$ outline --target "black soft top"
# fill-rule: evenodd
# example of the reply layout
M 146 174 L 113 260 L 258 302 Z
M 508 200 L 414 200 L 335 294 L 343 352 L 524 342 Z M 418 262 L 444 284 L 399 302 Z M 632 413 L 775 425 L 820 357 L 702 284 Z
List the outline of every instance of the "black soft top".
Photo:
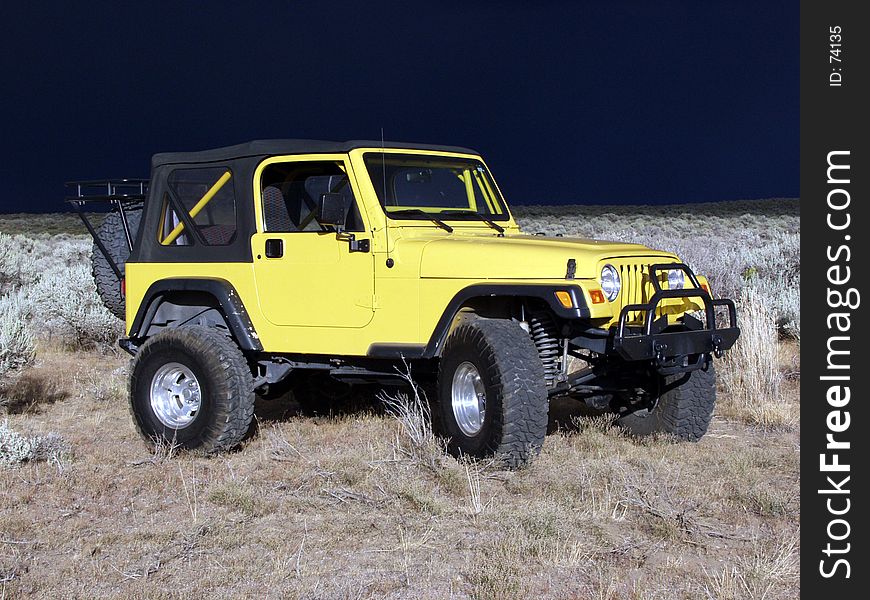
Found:
M 172 152 L 155 154 L 152 159 L 152 168 L 170 164 L 216 162 L 248 157 L 318 153 L 344 153 L 357 148 L 377 148 L 396 149 L 413 149 L 450 152 L 479 155 L 475 150 L 461 147 L 397 142 L 386 142 L 367 140 L 333 141 L 301 139 L 276 139 L 272 140 L 256 140 L 236 145 L 194 152 Z

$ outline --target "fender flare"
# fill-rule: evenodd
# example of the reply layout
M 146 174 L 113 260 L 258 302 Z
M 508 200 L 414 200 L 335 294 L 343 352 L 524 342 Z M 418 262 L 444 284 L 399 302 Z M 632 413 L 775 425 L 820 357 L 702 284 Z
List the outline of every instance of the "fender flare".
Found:
M 218 278 L 169 278 L 154 282 L 147 290 L 140 304 L 130 329 L 130 339 L 140 339 L 150 326 L 153 319 L 165 296 L 174 292 L 200 292 L 212 296 L 217 302 L 223 316 L 238 345 L 243 351 L 260 352 L 263 348 L 253 325 L 238 293 L 229 281 Z
M 566 319 L 581 319 L 590 317 L 590 312 L 581 288 L 575 284 L 564 285 L 546 284 L 475 284 L 458 291 L 448 304 L 436 325 L 426 345 L 410 344 L 372 344 L 368 350 L 368 356 L 376 358 L 407 359 L 425 359 L 438 357 L 450 330 L 450 326 L 459 310 L 471 299 L 489 297 L 515 297 L 536 298 L 542 300 L 551 308 L 556 316 Z M 567 291 L 572 298 L 574 308 L 566 308 L 560 304 L 554 293 L 561 290 Z

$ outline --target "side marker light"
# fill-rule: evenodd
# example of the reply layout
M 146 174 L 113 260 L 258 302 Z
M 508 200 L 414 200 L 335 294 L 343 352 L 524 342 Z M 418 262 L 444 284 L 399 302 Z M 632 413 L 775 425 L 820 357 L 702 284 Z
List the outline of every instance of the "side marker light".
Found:
M 570 294 L 566 291 L 561 290 L 555 292 L 555 295 L 563 307 L 568 309 L 573 308 L 573 302 Z

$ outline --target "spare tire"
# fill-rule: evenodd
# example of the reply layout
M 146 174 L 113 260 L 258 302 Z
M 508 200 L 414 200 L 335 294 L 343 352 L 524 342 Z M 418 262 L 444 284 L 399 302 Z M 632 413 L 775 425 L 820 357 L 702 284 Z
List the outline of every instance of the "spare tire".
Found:
M 98 294 L 108 310 L 121 320 L 125 320 L 125 299 L 121 289 L 121 283 L 108 261 L 94 241 L 92 249 L 92 271 Z M 108 215 L 97 230 L 97 235 L 114 261 L 123 276 L 125 272 L 125 265 L 130 253 L 120 214 L 114 211 Z M 134 241 L 138 231 L 143 209 L 139 206 L 132 208 L 126 208 L 125 213 L 131 237 Z

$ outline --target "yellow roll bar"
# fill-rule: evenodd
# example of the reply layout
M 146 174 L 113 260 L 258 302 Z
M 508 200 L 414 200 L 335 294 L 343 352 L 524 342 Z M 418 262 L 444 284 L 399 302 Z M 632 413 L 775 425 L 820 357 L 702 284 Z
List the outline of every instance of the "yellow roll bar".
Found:
M 477 205 L 476 196 L 474 192 L 472 180 L 471 173 L 468 169 L 464 169 L 462 174 L 462 178 L 464 182 L 469 203 L 469 208 L 472 210 L 477 211 Z
M 495 192 L 492 187 L 490 182 L 488 178 L 480 174 L 480 179 L 483 183 L 489 195 L 490 200 L 492 205 L 493 213 L 496 214 L 503 214 L 501 203 L 496 199 L 498 198 Z
M 494 200 L 490 196 L 488 190 L 484 187 L 483 178 L 478 171 L 474 171 L 473 176 L 480 190 L 485 203 L 491 214 L 496 214 L 496 210 Z
M 231 177 L 231 171 L 226 171 L 211 187 L 188 213 L 191 219 L 195 218 L 200 211 L 207 205 L 227 182 Z M 162 245 L 169 245 L 173 243 L 184 230 L 185 226 L 181 221 L 161 242 Z

